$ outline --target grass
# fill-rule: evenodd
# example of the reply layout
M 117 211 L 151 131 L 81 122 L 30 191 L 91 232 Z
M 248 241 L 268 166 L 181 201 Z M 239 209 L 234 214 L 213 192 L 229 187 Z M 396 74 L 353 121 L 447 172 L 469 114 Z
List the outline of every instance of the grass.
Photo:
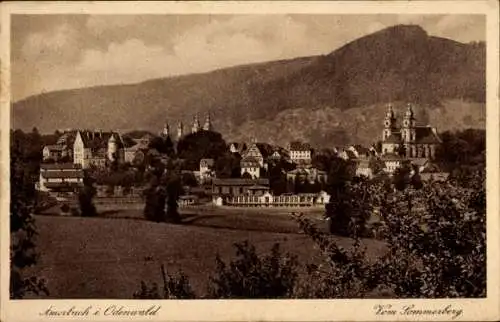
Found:
M 286 211 L 268 211 L 256 209 L 213 209 L 209 207 L 199 207 L 192 209 L 183 209 L 184 224 L 178 225 L 148 222 L 142 219 L 142 208 L 127 207 L 129 209 L 100 209 L 102 218 L 61 217 L 53 216 L 36 216 L 38 231 L 37 248 L 40 254 L 40 260 L 34 270 L 37 274 L 47 280 L 51 298 L 132 298 L 133 293 L 138 290 L 141 280 L 160 283 L 160 265 L 164 263 L 170 274 L 181 270 L 189 277 L 193 287 L 200 294 L 205 292 L 208 279 L 215 269 L 215 257 L 218 253 L 226 261 L 235 256 L 234 243 L 249 240 L 260 253 L 269 251 L 274 243 L 279 242 L 283 251 L 297 254 L 301 263 L 311 263 L 320 260 L 320 254 L 308 237 L 300 233 L 296 224 Z M 367 245 L 370 254 L 376 255 L 382 251 L 383 247 L 379 242 L 369 241 Z M 337 238 L 338 244 L 349 248 L 350 239 Z M 311 213 L 310 216 L 319 223 L 320 213 Z

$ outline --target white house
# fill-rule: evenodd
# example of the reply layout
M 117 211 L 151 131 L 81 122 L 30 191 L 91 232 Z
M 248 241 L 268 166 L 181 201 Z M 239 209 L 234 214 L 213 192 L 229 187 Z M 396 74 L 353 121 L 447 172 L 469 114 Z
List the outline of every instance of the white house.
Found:
M 48 145 L 44 147 L 42 152 L 43 156 L 43 160 L 47 160 L 51 159 L 55 161 L 59 160 L 63 155 L 64 146 L 63 145 L 59 145 L 55 144 L 57 145 Z
M 289 151 L 290 159 L 293 163 L 300 164 L 307 164 L 311 163 L 312 159 L 312 150 L 309 144 L 296 141 L 295 142 L 291 142 L 288 149 Z
M 214 167 L 215 163 L 213 159 L 201 159 L 200 162 L 199 173 L 199 177 L 201 181 L 203 181 L 212 177 L 214 172 Z
M 73 163 L 78 164 L 84 169 L 91 166 L 104 167 L 107 161 L 116 161 L 120 163 L 124 162 L 125 157 L 123 140 L 119 134 L 115 132 L 89 131 L 78 131 L 73 146 Z

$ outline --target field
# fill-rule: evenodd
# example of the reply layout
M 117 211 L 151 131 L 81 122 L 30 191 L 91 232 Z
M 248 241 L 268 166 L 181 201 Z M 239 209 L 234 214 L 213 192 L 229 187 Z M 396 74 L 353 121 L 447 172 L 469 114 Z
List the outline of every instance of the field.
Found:
M 141 280 L 148 282 L 161 282 L 160 265 L 164 263 L 170 274 L 181 270 L 188 275 L 195 290 L 199 293 L 204 293 L 209 276 L 214 273 L 216 253 L 226 261 L 235 256 L 233 243 L 247 240 L 254 244 L 259 252 L 268 252 L 273 244 L 279 242 L 284 251 L 296 254 L 302 263 L 310 263 L 321 259 L 318 251 L 308 237 L 300 233 L 297 225 L 286 210 L 227 209 L 221 208 L 214 209 L 209 206 L 182 210 L 184 221 L 181 225 L 148 222 L 142 219 L 142 208 L 137 205 L 121 209 L 112 208 L 98 209 L 101 217 L 93 218 L 48 216 L 38 215 L 36 219 L 39 235 L 37 239 L 37 248 L 40 254 L 40 260 L 34 270 L 38 275 L 46 279 L 51 298 L 132 298 L 133 293 L 138 290 Z M 384 250 L 381 243 L 368 240 L 367 245 L 370 254 L 375 256 Z M 321 219 L 321 211 L 313 211 L 307 214 L 320 225 L 326 226 Z M 348 239 L 336 238 L 340 245 L 349 247 L 350 243 Z

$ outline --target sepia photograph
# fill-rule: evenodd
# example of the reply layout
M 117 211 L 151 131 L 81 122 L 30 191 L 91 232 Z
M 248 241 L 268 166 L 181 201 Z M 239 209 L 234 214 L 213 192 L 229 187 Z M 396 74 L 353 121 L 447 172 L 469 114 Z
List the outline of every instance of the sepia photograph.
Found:
M 38 318 L 149 318 L 158 316 L 166 300 L 284 300 L 372 300 L 366 310 L 370 319 L 457 320 L 475 316 L 452 299 L 498 300 L 498 284 L 490 284 L 489 263 L 498 269 L 498 245 L 487 244 L 487 225 L 491 218 L 491 183 L 498 188 L 498 156 L 498 134 L 495 151 L 486 150 L 490 121 L 498 116 L 498 102 L 488 105 L 488 77 L 488 51 L 499 44 L 489 42 L 487 13 L 338 12 L 243 12 L 159 10 L 155 12 L 29 12 L 11 12 L 8 25 L 2 20 L 3 39 L 10 43 L 2 58 L 2 85 L 3 114 L 2 140 L 5 144 L 2 156 L 2 173 L 10 175 L 2 190 L 2 200 L 9 209 L 10 217 L 2 216 L 3 229 L 2 252 L 11 259 L 1 284 L 11 302 L 49 300 L 33 313 Z M 115 300 L 109 305 L 80 305 L 78 300 Z M 445 300 L 429 308 L 416 299 Z M 119 300 L 135 300 L 142 305 L 125 305 Z M 482 1 L 493 10 L 499 5 Z M 59 300 L 73 300 L 68 304 L 57 304 Z M 490 247 L 496 248 L 490 260 Z

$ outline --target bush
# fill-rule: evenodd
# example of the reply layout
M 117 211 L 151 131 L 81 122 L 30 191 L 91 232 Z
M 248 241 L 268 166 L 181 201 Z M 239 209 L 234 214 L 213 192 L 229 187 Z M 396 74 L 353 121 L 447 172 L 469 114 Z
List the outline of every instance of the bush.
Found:
M 141 285 L 140 290 L 134 293 L 133 297 L 137 299 L 191 299 L 195 298 L 195 294 L 192 290 L 190 285 L 189 280 L 180 270 L 177 276 L 172 276 L 168 274 L 165 270 L 164 265 L 161 265 L 161 271 L 163 282 L 163 287 L 161 293 L 158 286 L 155 282 L 148 286 L 144 281 L 141 281 Z
M 309 271 L 311 282 L 301 290 L 301 296 L 314 297 L 363 297 L 373 293 L 378 288 L 388 289 L 395 297 L 414 298 L 484 297 L 486 293 L 486 210 L 485 205 L 486 195 L 484 181 L 479 175 L 477 183 L 470 183 L 475 189 L 466 188 L 446 183 L 425 184 L 420 190 L 408 189 L 401 191 L 386 190 L 380 185 L 373 188 L 366 201 L 373 209 L 378 208 L 382 222 L 379 233 L 386 241 L 389 251 L 374 263 L 369 263 L 364 256 L 364 251 L 355 237 L 353 251 L 347 252 L 330 241 L 329 236 L 321 233 L 303 216 L 296 216 L 300 226 L 318 245 L 325 255 L 327 264 L 322 267 L 311 267 Z
M 269 255 L 259 257 L 256 252 L 255 247 L 246 242 L 235 244 L 237 259 L 226 264 L 218 255 L 216 259 L 217 267 L 216 275 L 210 278 L 209 294 L 209 298 L 286 298 L 292 296 L 296 281 L 298 276 L 297 271 L 298 262 L 296 257 L 289 254 L 283 256 L 278 243 L 273 246 Z

